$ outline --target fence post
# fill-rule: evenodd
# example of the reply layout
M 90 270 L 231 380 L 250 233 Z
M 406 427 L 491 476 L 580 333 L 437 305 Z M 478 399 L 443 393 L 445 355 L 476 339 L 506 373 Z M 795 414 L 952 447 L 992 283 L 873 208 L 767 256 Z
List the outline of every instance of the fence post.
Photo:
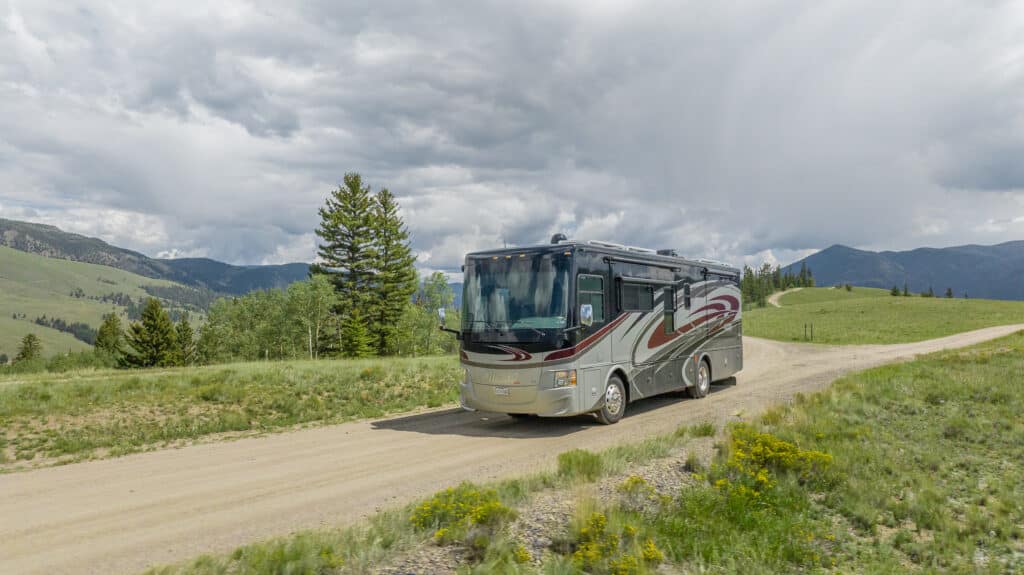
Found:
M 811 323 L 810 326 L 810 339 L 813 343 L 814 330 L 813 323 Z

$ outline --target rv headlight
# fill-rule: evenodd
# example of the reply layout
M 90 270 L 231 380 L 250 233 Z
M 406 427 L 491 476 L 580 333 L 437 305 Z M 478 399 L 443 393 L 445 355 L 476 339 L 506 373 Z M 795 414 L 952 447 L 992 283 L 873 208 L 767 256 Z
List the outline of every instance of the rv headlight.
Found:
M 577 374 L 576 370 L 564 370 L 555 372 L 554 377 L 554 387 L 557 388 L 569 386 L 576 386 L 577 382 Z

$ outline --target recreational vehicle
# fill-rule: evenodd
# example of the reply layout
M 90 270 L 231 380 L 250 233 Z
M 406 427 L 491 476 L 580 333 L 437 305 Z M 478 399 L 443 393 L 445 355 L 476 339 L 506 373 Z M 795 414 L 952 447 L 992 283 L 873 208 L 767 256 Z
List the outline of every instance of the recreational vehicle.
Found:
M 740 270 L 716 261 L 679 257 L 674 250 L 652 250 L 599 241 L 571 241 L 556 233 L 550 244 L 471 253 L 465 256 L 461 329 L 447 329 L 458 336 L 464 377 L 459 390 L 464 409 L 507 413 L 513 416 L 565 416 L 594 413 L 602 423 L 611 424 L 622 418 L 629 403 L 663 393 L 685 390 L 693 399 L 707 396 L 711 383 L 733 376 L 743 366 L 740 279 Z

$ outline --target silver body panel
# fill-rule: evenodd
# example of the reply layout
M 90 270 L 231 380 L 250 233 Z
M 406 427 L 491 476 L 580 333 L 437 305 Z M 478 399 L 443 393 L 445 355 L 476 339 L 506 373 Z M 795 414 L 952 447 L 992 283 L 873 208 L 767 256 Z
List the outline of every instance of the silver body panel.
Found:
M 582 340 L 571 349 L 529 353 L 510 345 L 495 345 L 491 353 L 461 352 L 466 376 L 460 387 L 461 404 L 465 409 L 507 413 L 535 414 L 541 416 L 568 416 L 592 412 L 601 409 L 608 380 L 616 373 L 625 381 L 629 402 L 664 393 L 681 390 L 694 385 L 699 362 L 706 359 L 711 367 L 712 379 L 718 381 L 731 377 L 743 368 L 742 337 L 742 314 L 740 290 L 734 281 L 709 280 L 691 284 L 691 307 L 684 309 L 682 291 L 676 292 L 677 308 L 674 318 L 675 332 L 665 333 L 663 303 L 658 299 L 653 310 L 645 312 L 622 312 L 600 329 L 583 334 Z M 577 370 L 577 385 L 555 388 L 554 373 L 563 370 Z

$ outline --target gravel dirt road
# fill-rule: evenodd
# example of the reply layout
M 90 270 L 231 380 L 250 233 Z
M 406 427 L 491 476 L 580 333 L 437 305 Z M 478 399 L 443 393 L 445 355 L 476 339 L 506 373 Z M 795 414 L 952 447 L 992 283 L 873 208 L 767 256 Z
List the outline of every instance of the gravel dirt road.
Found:
M 150 566 L 183 560 L 202 553 L 227 551 L 245 543 L 306 528 L 351 523 L 382 508 L 407 502 L 463 480 L 483 481 L 524 473 L 553 464 L 558 453 L 575 447 L 597 449 L 673 430 L 680 425 L 710 420 L 719 424 L 756 414 L 768 406 L 823 387 L 841 374 L 938 350 L 974 344 L 1024 329 L 1024 325 L 996 327 L 915 344 L 834 347 L 776 342 L 749 338 L 745 342 L 745 368 L 735 382 L 714 387 L 710 396 L 698 401 L 675 396 L 656 398 L 632 404 L 626 418 L 614 426 L 600 426 L 591 418 L 514 421 L 503 415 L 443 409 L 379 421 L 359 422 L 228 442 L 206 444 L 0 476 L 0 573 L 133 573 Z
M 792 288 L 780 292 L 776 292 L 770 295 L 767 301 L 771 306 L 776 307 L 781 307 L 780 300 L 782 296 L 792 293 L 797 292 L 803 289 L 802 287 L 797 287 L 796 288 Z

